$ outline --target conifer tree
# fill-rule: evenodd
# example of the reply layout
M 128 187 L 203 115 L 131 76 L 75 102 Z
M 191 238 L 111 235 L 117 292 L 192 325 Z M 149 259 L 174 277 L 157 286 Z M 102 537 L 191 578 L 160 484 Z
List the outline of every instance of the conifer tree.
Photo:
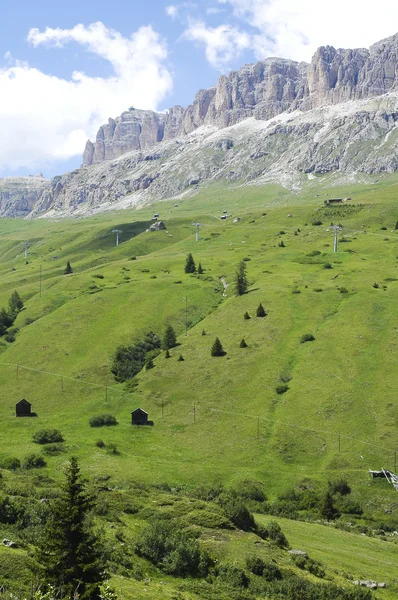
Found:
M 244 338 L 243 337 L 240 343 L 240 346 L 238 347 L 243 348 L 247 348 L 248 346 Z
M 332 494 L 327 490 L 323 499 L 321 507 L 321 516 L 329 521 L 337 519 L 340 515 L 339 510 L 335 507 Z
M 67 263 L 66 267 L 64 271 L 64 274 L 69 274 L 73 273 L 73 270 L 71 266 L 70 261 L 67 261 Z
M 180 354 L 178 359 L 176 360 L 179 361 L 180 361 L 180 362 L 185 360 L 182 355 L 183 354 Z
M 203 268 L 202 267 L 200 262 L 199 262 L 197 271 L 199 275 L 200 274 L 203 274 L 204 272 Z
M 169 349 L 166 349 L 165 356 L 165 358 L 170 358 L 171 355 L 170 354 Z
M 100 600 L 100 586 L 106 577 L 103 553 L 98 539 L 94 532 L 92 523 L 90 519 L 90 512 L 94 504 L 92 496 L 87 492 L 86 485 L 81 476 L 76 457 L 72 457 L 65 472 L 66 480 L 62 487 L 59 496 L 50 503 L 50 513 L 40 545 L 38 557 L 44 568 L 45 583 L 54 587 L 55 597 L 67 598 L 73 600 L 78 596 L 80 600 Z
M 235 276 L 235 290 L 237 295 L 242 295 L 246 293 L 248 288 L 248 283 L 246 273 L 246 264 L 243 260 L 239 263 L 238 270 Z
M 196 266 L 193 257 L 191 253 L 190 253 L 187 255 L 185 267 L 184 269 L 185 273 L 195 273 L 196 271 Z
M 166 328 L 163 340 L 163 346 L 165 349 L 169 349 L 175 347 L 177 344 L 176 334 L 174 328 L 170 325 L 169 324 Z
M 261 303 L 260 303 L 257 309 L 256 314 L 257 317 L 265 317 L 267 314 L 264 309 Z
M 245 320 L 249 320 L 251 318 L 248 312 L 246 311 L 244 314 L 244 318 Z
M 10 313 L 14 315 L 16 315 L 23 307 L 23 302 L 19 295 L 17 291 L 14 291 L 11 296 L 9 300 L 9 305 Z
M 223 356 L 227 353 L 224 350 L 222 345 L 218 337 L 217 336 L 211 348 L 211 356 Z

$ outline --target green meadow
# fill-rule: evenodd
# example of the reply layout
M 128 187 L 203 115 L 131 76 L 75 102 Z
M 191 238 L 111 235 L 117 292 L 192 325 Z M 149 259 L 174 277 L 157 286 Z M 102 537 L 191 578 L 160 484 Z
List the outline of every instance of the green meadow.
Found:
M 161 202 L 142 209 L 103 213 L 82 218 L 0 221 L 0 307 L 6 307 L 11 293 L 16 289 L 25 303 L 15 322 L 15 341 L 0 340 L 0 464 L 35 453 L 46 457 L 44 469 L 1 469 L 0 492 L 22 497 L 25 489 L 39 496 L 49 494 L 62 479 L 62 467 L 70 455 L 77 456 L 83 473 L 92 481 L 110 480 L 110 489 L 138 500 L 138 514 L 114 517 L 118 501 L 109 499 L 110 513 L 118 530 L 122 528 L 131 547 L 144 522 L 167 505 L 181 507 L 169 515 L 199 530 L 201 542 L 213 557 L 244 566 L 245 557 L 255 552 L 314 582 L 317 578 L 295 567 L 288 553 L 237 529 L 218 529 L 213 505 L 200 505 L 192 491 L 200 486 L 220 486 L 230 490 L 248 480 L 261 483 L 269 503 L 308 480 L 317 490 L 326 489 L 328 480 L 346 479 L 352 489 L 351 498 L 362 505 L 363 515 L 342 515 L 343 528 L 322 523 L 276 517 L 293 548 L 301 548 L 324 566 L 327 581 L 350 587 L 352 579 L 386 580 L 389 586 L 376 592 L 376 598 L 397 598 L 398 588 L 396 573 L 398 536 L 371 533 L 384 521 L 398 523 L 398 493 L 385 479 L 371 480 L 368 469 L 397 470 L 398 431 L 397 374 L 398 338 L 398 236 L 397 177 L 390 176 L 366 186 L 333 187 L 327 176 L 311 183 L 299 196 L 277 186 L 224 188 L 214 185 L 199 191 L 196 196 Z M 161 338 L 167 325 L 173 325 L 179 340 L 166 359 L 164 349 L 154 360 L 154 368 L 141 371 L 131 383 L 116 382 L 111 370 L 116 347 L 139 341 L 151 330 Z M 112 585 L 126 598 L 176 598 L 184 600 L 209 597 L 203 589 L 163 574 L 139 558 L 145 578 L 115 572 Z M 22 568 L 27 583 L 33 541 L 21 538 L 20 549 L 0 549 L 0 578 L 12 583 Z M 38 429 L 60 430 L 66 440 L 61 452 L 47 455 L 31 438 Z M 235 274 L 242 259 L 247 267 L 248 293 L 236 296 Z M 132 427 L 131 412 L 139 407 L 147 411 L 155 427 Z M 90 428 L 89 418 L 108 413 L 117 417 L 117 427 Z M 31 403 L 37 418 L 15 418 L 15 404 L 23 397 Z M 185 274 L 184 267 L 188 252 L 203 266 L 204 274 Z M 216 336 L 221 340 L 226 356 L 212 358 L 210 350 Z M 147 232 L 155 212 L 165 222 L 166 230 Z M 343 205 L 323 207 L 325 198 L 352 197 Z M 338 251 L 334 253 L 332 224 L 343 226 L 338 235 Z M 205 510 L 213 515 L 208 524 L 196 517 Z M 263 318 L 255 316 L 260 302 L 267 313 Z M 4 526 L 3 538 L 20 535 Z M 199 241 L 195 241 L 195 222 L 201 223 Z M 266 522 L 275 517 L 261 514 L 255 519 Z M 63 274 L 68 260 L 74 273 Z M 308 333 L 315 339 L 302 343 L 301 338 Z M 117 247 L 115 229 L 121 232 Z M 243 337 L 248 347 L 239 347 Z

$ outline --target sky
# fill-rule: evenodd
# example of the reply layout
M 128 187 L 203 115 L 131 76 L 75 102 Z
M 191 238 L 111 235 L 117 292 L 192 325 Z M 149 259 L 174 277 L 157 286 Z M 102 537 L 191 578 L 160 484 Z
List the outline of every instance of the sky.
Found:
M 316 0 L 206 0 L 175 2 L 168 0 L 69 0 L 1 0 L 2 16 L 0 23 L 0 177 L 43 173 L 47 178 L 79 167 L 87 138 L 94 140 L 99 126 L 131 107 L 163 111 L 176 104 L 187 106 L 192 102 L 197 90 L 215 85 L 219 77 L 246 64 L 274 56 L 309 62 L 317 47 L 330 44 L 337 48 L 365 47 L 398 32 L 398 0 L 381 0 L 378 11 L 370 0 L 335 0 L 331 3 L 322 3 Z

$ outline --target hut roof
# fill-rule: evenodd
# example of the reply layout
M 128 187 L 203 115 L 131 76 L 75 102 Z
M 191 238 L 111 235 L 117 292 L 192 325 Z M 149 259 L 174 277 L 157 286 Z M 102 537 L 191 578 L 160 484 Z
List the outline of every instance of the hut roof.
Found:
M 137 413 L 141 413 L 141 414 L 143 413 L 147 415 L 148 415 L 148 413 L 142 409 L 140 408 L 139 408 L 135 409 L 135 410 L 131 412 L 132 415 Z
M 16 406 L 20 405 L 24 405 L 27 406 L 27 405 L 31 406 L 31 403 L 24 399 L 22 399 L 16 403 Z

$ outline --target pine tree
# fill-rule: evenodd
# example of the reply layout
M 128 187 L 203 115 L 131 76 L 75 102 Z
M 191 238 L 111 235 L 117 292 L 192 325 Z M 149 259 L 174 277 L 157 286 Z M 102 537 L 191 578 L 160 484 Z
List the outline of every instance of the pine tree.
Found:
M 11 296 L 9 300 L 9 305 L 10 313 L 14 315 L 16 315 L 23 307 L 23 302 L 19 295 L 17 291 L 14 291 Z
M 149 370 L 155 367 L 152 357 L 148 357 L 145 363 L 145 369 L 148 370 Z
M 65 472 L 66 480 L 60 492 L 59 496 L 50 503 L 50 513 L 40 545 L 38 557 L 44 568 L 45 583 L 54 587 L 55 597 L 68 598 L 72 600 L 78 595 L 79 600 L 100 600 L 100 586 L 106 577 L 103 553 L 98 539 L 94 532 L 90 514 L 94 504 L 93 499 L 87 491 L 85 483 L 82 479 L 76 457 L 72 457 Z
M 244 314 L 244 318 L 245 320 L 249 320 L 251 318 L 248 312 L 246 311 Z
M 278 245 L 280 247 L 285 247 L 285 245 L 283 241 L 284 240 L 281 240 Z
M 218 337 L 217 336 L 211 348 L 211 356 L 224 356 L 226 353 L 223 348 L 221 343 Z
M 64 271 L 64 274 L 69 274 L 73 273 L 73 270 L 71 266 L 70 261 L 67 261 L 67 263 L 66 267 Z
M 398 230 L 398 220 L 395 225 L 395 230 Z
M 242 295 L 246 293 L 248 288 L 248 283 L 246 273 L 246 263 L 242 260 L 239 265 L 238 270 L 235 276 L 235 290 L 237 295 Z
M 241 348 L 247 348 L 248 346 L 245 340 L 244 339 L 243 337 L 242 339 L 239 346 Z
M 165 356 L 166 360 L 168 357 L 169 359 L 171 355 L 170 354 L 169 349 L 166 349 Z
M 180 361 L 180 362 L 185 360 L 182 355 L 183 354 L 180 354 L 178 359 L 176 360 L 179 361 Z
M 333 497 L 331 493 L 328 490 L 325 494 L 321 507 L 321 516 L 329 521 L 337 519 L 340 515 L 339 510 L 334 506 Z
M 198 271 L 197 269 L 198 274 L 203 274 L 204 272 L 204 271 L 202 267 L 200 262 L 198 265 Z
M 206 334 L 206 332 L 204 328 L 202 331 L 202 334 L 200 335 L 205 336 Z
M 174 328 L 170 325 L 169 324 L 166 328 L 163 340 L 163 346 L 165 349 L 169 349 L 175 347 L 177 344 L 176 334 Z
M 267 316 L 267 314 L 264 309 L 261 303 L 260 303 L 257 309 L 256 314 L 257 317 L 263 317 Z
M 193 257 L 191 253 L 190 253 L 187 255 L 185 267 L 184 269 L 185 273 L 195 273 L 196 271 L 196 266 Z

